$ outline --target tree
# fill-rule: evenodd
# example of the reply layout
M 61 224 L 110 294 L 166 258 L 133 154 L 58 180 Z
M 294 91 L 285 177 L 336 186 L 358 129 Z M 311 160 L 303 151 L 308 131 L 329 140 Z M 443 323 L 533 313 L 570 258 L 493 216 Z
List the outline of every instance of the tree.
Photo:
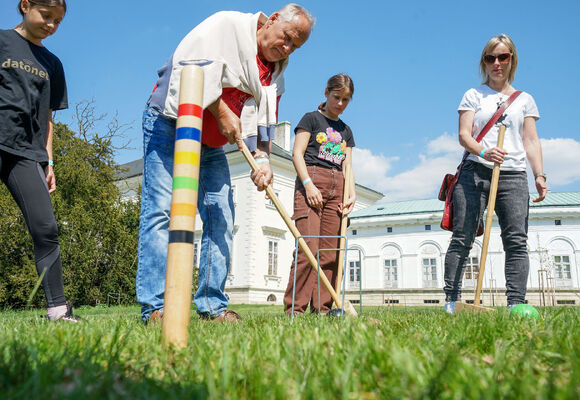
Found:
M 123 136 L 124 125 L 119 125 L 116 118 L 109 121 L 104 133 L 99 133 L 96 128 L 98 122 L 104 120 L 104 116 L 95 116 L 93 102 L 81 102 L 76 107 L 77 132 L 64 123 L 55 123 L 53 148 L 57 189 L 52 197 L 55 214 L 58 224 L 66 296 L 77 304 L 94 304 L 106 300 L 107 292 L 121 293 L 125 299 L 133 300 L 135 295 L 136 258 L 139 214 L 139 202 L 122 202 L 120 191 L 114 183 L 119 167 L 113 159 L 118 148 L 113 143 Z M 0 306 L 18 308 L 24 305 L 37 279 L 32 252 L 32 244 L 20 212 L 4 187 L 0 191 L 0 203 L 4 212 L 0 220 L 0 242 L 8 244 L 0 247 Z M 44 304 L 44 295 L 36 295 L 34 305 Z
M 2 212 L 0 220 L 0 305 L 4 307 L 19 308 L 24 306 L 30 293 L 32 292 L 37 276 L 32 249 L 32 240 L 28 234 L 22 214 L 5 186 L 0 184 L 0 208 Z

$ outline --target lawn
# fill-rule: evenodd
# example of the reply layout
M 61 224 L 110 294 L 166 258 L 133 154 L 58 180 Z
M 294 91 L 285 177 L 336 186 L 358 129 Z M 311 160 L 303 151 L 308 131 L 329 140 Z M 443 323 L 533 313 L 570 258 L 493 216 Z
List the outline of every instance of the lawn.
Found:
M 498 308 L 496 313 L 447 315 L 438 308 L 366 308 L 358 319 L 305 316 L 290 321 L 279 306 L 233 306 L 245 319 L 239 324 L 214 324 L 200 321 L 194 314 L 190 327 L 188 349 L 168 353 L 161 343 L 161 327 L 142 326 L 138 317 L 138 307 L 96 307 L 78 309 L 84 321 L 78 324 L 48 323 L 40 317 L 41 311 L 0 311 L 0 399 L 103 399 L 126 398 L 145 399 L 198 398 L 221 399 L 385 399 L 389 398 L 486 399 L 580 399 L 580 309 L 576 307 L 542 308 L 539 320 L 511 318 L 505 308 Z

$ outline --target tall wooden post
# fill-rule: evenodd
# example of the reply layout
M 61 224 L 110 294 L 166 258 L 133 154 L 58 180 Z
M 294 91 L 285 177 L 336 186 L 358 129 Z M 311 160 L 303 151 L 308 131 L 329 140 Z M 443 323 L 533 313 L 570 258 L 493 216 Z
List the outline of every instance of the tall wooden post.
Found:
M 174 157 L 172 198 L 170 216 L 169 239 L 166 276 L 164 308 L 162 327 L 162 334 L 165 342 L 178 348 L 186 348 L 188 339 L 187 330 L 191 312 L 195 219 L 197 208 L 198 186 L 201 152 L 203 82 L 204 76 L 202 67 L 194 65 L 186 65 L 181 73 L 178 115 L 176 130 Z

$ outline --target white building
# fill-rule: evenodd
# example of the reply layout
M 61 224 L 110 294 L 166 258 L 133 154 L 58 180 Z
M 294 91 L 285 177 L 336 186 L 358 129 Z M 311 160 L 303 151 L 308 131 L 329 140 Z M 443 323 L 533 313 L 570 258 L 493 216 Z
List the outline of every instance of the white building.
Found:
M 444 203 L 435 199 L 374 204 L 384 195 L 357 184 L 357 201 L 348 232 L 348 248 L 346 278 L 347 298 L 356 304 L 361 293 L 364 305 L 442 305 L 445 297 L 442 290 L 444 261 L 451 234 L 439 228 Z M 233 257 L 225 289 L 232 303 L 259 304 L 270 303 L 281 304 L 288 280 L 295 240 L 271 202 L 265 198 L 265 192 L 257 192 L 249 177 L 250 167 L 234 145 L 226 145 L 225 150 L 230 168 L 235 209 Z M 530 203 L 529 238 L 530 269 L 527 300 L 531 303 L 580 304 L 579 258 L 580 254 L 580 193 L 550 193 L 542 203 Z M 289 122 L 281 122 L 278 127 L 271 157 L 271 162 L 275 176 L 274 189 L 288 213 L 292 215 L 294 186 L 296 174 L 291 159 Z M 496 219 L 494 220 L 484 278 L 483 305 L 505 304 L 504 255 Z M 118 183 L 126 198 L 136 198 L 141 181 L 143 159 L 123 165 L 125 172 L 121 174 Z M 464 281 L 464 300 L 472 299 L 479 263 L 482 238 L 478 237 L 469 258 Z M 201 234 L 201 222 L 198 216 L 196 223 L 195 245 L 197 266 Z M 555 288 L 549 292 L 541 289 L 542 283 L 544 287 Z
M 348 261 L 347 285 L 349 297 L 354 300 L 359 297 L 352 291 L 362 289 L 363 304 L 435 305 L 444 303 L 443 285 L 444 259 L 452 234 L 439 228 L 444 203 L 434 199 L 377 204 L 352 214 L 348 239 L 349 252 Z M 542 203 L 530 203 L 528 246 L 530 261 L 527 302 L 533 304 L 578 304 L 580 300 L 580 276 L 579 272 L 580 240 L 580 193 L 550 193 Z M 504 267 L 504 255 L 497 218 L 494 218 L 485 270 L 482 300 L 485 305 L 506 305 Z M 463 283 L 464 291 L 463 300 L 473 299 L 480 259 L 482 237 L 478 237 L 470 254 Z
M 295 239 L 270 200 L 265 198 L 265 192 L 258 192 L 250 179 L 250 167 L 235 145 L 226 145 L 225 149 L 230 169 L 235 210 L 234 235 L 232 262 L 226 285 L 226 292 L 232 303 L 257 304 L 273 303 L 282 304 L 284 292 L 286 288 L 295 244 Z M 290 141 L 290 123 L 281 121 L 278 125 L 270 161 L 274 171 L 274 190 L 291 217 L 293 210 L 294 188 L 296 173 L 292 163 Z M 121 166 L 125 170 L 120 175 L 117 184 L 128 200 L 137 198 L 142 177 L 143 160 L 139 159 Z M 357 184 L 357 200 L 355 210 L 366 208 L 382 198 L 382 194 Z M 198 215 L 196 221 L 195 244 L 195 266 L 199 260 L 199 249 L 201 237 L 201 221 Z

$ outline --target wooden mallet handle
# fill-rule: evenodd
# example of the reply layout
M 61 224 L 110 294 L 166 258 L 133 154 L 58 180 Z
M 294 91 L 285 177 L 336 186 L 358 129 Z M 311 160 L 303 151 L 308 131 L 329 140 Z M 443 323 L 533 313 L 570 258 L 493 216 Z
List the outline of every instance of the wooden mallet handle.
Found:
M 474 301 L 474 306 L 479 306 L 484 274 L 489 243 L 496 198 L 497 194 L 497 190 L 500 173 L 500 164 L 496 162 L 494 165 L 491 179 L 486 218 L 480 265 Z M 500 125 L 497 146 L 497 148 L 502 149 L 504 140 L 506 127 L 504 125 Z
M 341 297 L 341 293 L 343 274 L 343 267 L 345 255 L 345 250 L 339 250 L 339 255 L 337 269 L 337 277 L 336 288 L 337 296 Z M 344 205 L 348 200 L 350 196 L 350 167 L 345 164 L 343 169 L 344 173 L 344 185 L 343 200 L 342 204 L 344 209 Z M 339 245 L 339 249 L 343 249 L 345 245 L 345 241 L 344 236 L 346 235 L 347 227 L 348 216 L 343 214 L 342 214 L 341 218 L 340 233 Z

